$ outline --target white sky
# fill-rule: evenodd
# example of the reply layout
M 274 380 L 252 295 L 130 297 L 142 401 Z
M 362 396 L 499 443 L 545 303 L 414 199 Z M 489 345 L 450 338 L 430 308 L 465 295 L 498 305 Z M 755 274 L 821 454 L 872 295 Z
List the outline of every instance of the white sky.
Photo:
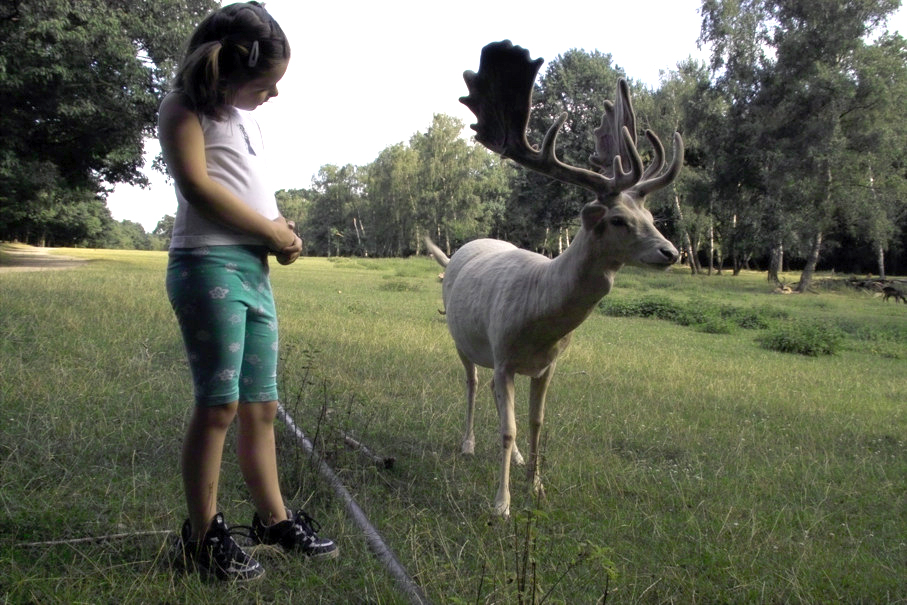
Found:
M 287 73 L 278 85 L 280 94 L 254 113 L 262 128 L 277 189 L 308 188 L 321 165 L 368 165 L 386 147 L 409 140 L 414 133 L 427 131 L 436 112 L 451 115 L 470 125 L 475 117 L 457 100 L 468 92 L 461 76 L 465 69 L 477 70 L 481 48 L 489 42 L 507 39 L 528 49 L 532 58 L 543 57 L 547 63 L 572 48 L 608 53 L 629 78 L 657 88 L 660 71 L 673 69 L 688 56 L 707 61 L 707 51 L 696 48 L 701 22 L 698 11 L 702 0 L 654 0 L 634 2 L 575 0 L 461 0 L 441 3 L 429 0 L 336 0 L 332 2 L 300 2 L 296 0 L 267 0 L 266 6 L 290 39 L 292 57 Z M 172 187 L 161 174 L 150 170 L 150 161 L 159 151 L 158 140 L 146 141 L 146 171 L 153 185 L 147 189 L 118 185 L 106 200 L 114 219 L 139 222 L 149 233 L 165 214 L 175 214 L 176 202 Z M 907 9 L 901 8 L 888 26 L 907 36 Z

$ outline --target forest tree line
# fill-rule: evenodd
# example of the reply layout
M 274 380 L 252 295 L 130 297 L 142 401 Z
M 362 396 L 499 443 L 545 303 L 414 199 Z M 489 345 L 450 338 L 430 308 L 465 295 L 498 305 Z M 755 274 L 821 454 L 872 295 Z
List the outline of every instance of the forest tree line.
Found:
M 617 67 L 609 54 L 570 49 L 545 65 L 535 88 L 528 137 L 536 146 L 556 116 L 566 111 L 569 117 L 557 142 L 561 160 L 586 167 L 605 99 L 614 99 L 618 77 L 628 78 L 640 132 L 650 128 L 665 141 L 677 130 L 686 142 L 685 165 L 673 186 L 650 196 L 648 203 L 663 233 L 677 245 L 692 272 L 762 268 L 772 277 L 787 269 L 802 270 L 804 289 L 815 269 L 881 274 L 907 273 L 907 45 L 902 35 L 885 31 L 885 19 L 900 6 L 899 0 L 703 0 L 701 42 L 712 50 L 709 63 L 686 60 L 663 74 L 658 87 L 648 88 Z M 0 101 L 16 110 L 0 114 L 0 238 L 41 244 L 150 248 L 165 247 L 173 220 L 165 216 L 151 235 L 134 223 L 113 221 L 104 204 L 105 187 L 116 182 L 141 183 L 141 142 L 154 134 L 155 112 L 176 60 L 169 44 L 212 6 L 212 1 L 172 2 L 173 24 L 141 18 L 141 0 L 124 1 L 133 11 L 97 2 L 99 10 L 75 20 L 64 0 L 20 1 L 0 16 Z M 497 237 L 553 257 L 570 243 L 586 193 L 522 169 L 474 144 L 460 120 L 438 113 L 424 132 L 388 147 L 366 166 L 323 165 L 308 188 L 276 192 L 283 215 L 297 222 L 309 255 L 405 256 L 419 253 L 426 234 L 450 251 L 476 237 Z M 90 136 L 112 112 L 119 116 L 116 136 Z M 105 35 L 116 18 L 126 23 L 122 39 Z M 644 161 L 653 151 L 641 143 Z

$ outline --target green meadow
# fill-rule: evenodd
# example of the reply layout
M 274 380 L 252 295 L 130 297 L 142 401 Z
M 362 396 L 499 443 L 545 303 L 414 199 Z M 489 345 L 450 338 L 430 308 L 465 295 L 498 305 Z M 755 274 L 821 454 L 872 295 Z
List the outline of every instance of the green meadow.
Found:
M 815 603 L 907 603 L 907 307 L 829 282 L 810 295 L 774 295 L 763 274 L 691 276 L 681 267 L 669 273 L 622 270 L 611 293 L 577 331 L 553 378 L 542 437 L 544 500 L 533 500 L 523 471 L 513 472 L 513 516 L 505 521 L 489 515 L 497 483 L 497 416 L 488 386 L 490 371 L 481 371 L 474 457 L 458 453 L 465 413 L 464 374 L 443 321 L 439 267 L 427 258 L 400 260 L 302 258 L 289 268 L 273 264 L 272 276 L 281 324 L 281 397 L 285 408 L 331 466 L 428 599 L 435 603 Z M 179 333 L 164 290 L 165 252 L 64 250 L 88 262 L 66 270 L 0 273 L 0 603 L 407 603 L 311 460 L 282 424 L 277 432 L 284 493 L 290 505 L 307 509 L 342 549 L 338 561 L 315 564 L 268 549 L 254 551 L 268 573 L 252 585 L 212 584 L 170 568 L 168 542 L 185 517 L 178 458 L 192 391 Z M 219 503 L 230 525 L 249 524 L 252 513 L 229 439 Z M 528 380 L 517 382 L 518 443 L 525 449 Z M 349 445 L 349 437 L 395 463 L 386 469 Z

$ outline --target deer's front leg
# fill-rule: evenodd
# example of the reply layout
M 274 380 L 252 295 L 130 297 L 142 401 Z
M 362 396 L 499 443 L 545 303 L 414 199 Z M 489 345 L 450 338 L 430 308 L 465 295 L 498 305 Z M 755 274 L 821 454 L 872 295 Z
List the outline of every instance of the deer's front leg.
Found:
M 543 424 L 547 391 L 554 373 L 556 362 L 552 362 L 541 375 L 530 380 L 529 433 L 529 464 L 527 468 L 527 478 L 532 484 L 534 493 L 540 497 L 544 497 L 544 488 L 541 480 L 539 467 L 540 459 L 539 449 L 541 428 Z
M 499 416 L 502 453 L 500 471 L 500 481 L 494 504 L 494 513 L 507 518 L 510 513 L 510 491 L 509 486 L 511 458 L 516 434 L 516 425 L 514 407 L 514 374 L 500 368 L 496 368 L 494 372 L 493 388 Z
M 522 455 L 514 438 L 512 446 L 511 459 L 512 463 L 518 466 L 522 466 L 526 463 Z M 494 399 L 497 401 L 497 393 L 495 389 L 495 382 L 493 377 L 491 383 L 491 388 Z M 474 437 L 473 442 L 474 444 Z
M 463 439 L 461 445 L 461 453 L 468 455 L 473 455 L 475 444 L 474 427 L 474 413 L 477 383 L 477 370 L 476 365 L 472 362 L 462 353 L 458 349 L 458 353 L 465 369 L 466 375 L 466 395 L 467 399 L 466 420 L 466 425 Z

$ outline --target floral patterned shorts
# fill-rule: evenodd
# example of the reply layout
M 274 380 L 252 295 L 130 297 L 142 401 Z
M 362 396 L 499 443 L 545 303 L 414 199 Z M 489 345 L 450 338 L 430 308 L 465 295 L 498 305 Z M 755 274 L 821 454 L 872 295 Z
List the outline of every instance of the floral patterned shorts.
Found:
M 278 351 L 278 327 L 274 300 L 268 275 L 267 248 L 237 245 L 174 249 L 170 251 L 166 281 L 167 293 L 180 325 L 193 379 L 196 405 L 203 406 L 223 405 L 237 401 L 246 403 L 278 400 L 276 372 Z

